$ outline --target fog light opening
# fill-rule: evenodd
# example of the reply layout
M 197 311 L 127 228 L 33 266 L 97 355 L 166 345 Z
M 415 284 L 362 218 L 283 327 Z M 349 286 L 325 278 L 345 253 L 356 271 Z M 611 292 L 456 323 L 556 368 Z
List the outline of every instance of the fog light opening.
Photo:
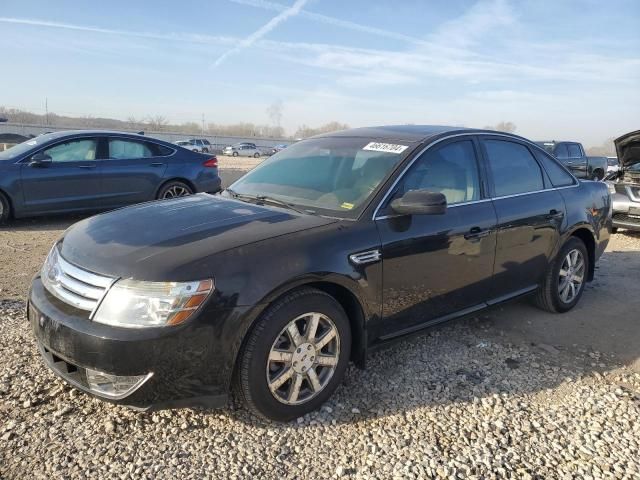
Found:
M 86 371 L 86 378 L 90 391 L 97 395 L 113 399 L 121 399 L 126 397 L 131 394 L 143 385 L 153 374 L 152 372 L 144 375 L 132 376 L 121 376 L 109 374 L 87 368 Z

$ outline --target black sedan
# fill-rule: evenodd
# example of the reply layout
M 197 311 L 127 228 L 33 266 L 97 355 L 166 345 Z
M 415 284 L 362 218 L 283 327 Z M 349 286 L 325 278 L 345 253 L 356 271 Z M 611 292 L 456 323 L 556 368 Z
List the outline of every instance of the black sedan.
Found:
M 0 153 L 0 223 L 13 216 L 14 218 L 67 212 L 104 210 L 156 199 L 171 198 L 199 192 L 216 192 L 220 190 L 217 159 L 213 156 L 199 154 L 160 140 L 133 134 L 103 131 L 68 131 L 41 135 Z
M 31 288 L 27 313 L 41 352 L 49 367 L 75 386 L 98 397 L 143 409 L 195 405 L 224 406 L 232 389 L 251 411 L 275 420 L 290 420 L 319 407 L 337 388 L 350 360 L 363 367 L 367 352 L 395 339 L 530 293 L 540 307 L 551 312 L 567 312 L 577 304 L 609 239 L 611 228 L 611 201 L 604 183 L 578 181 L 554 158 L 524 138 L 496 132 L 444 127 L 401 126 L 358 129 L 310 138 L 279 152 L 217 196 L 202 194 L 169 201 L 134 206 L 77 222 L 54 246 Z

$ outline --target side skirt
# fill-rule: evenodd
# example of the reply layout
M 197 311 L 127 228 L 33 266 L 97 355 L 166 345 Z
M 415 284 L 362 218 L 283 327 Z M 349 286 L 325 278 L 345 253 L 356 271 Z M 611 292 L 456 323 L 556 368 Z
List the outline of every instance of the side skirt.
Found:
M 534 285 L 490 300 L 477 305 L 442 316 L 414 326 L 410 327 L 382 336 L 377 339 L 381 343 L 409 335 L 448 321 L 464 317 L 485 309 L 516 299 L 529 294 L 538 289 L 538 285 Z

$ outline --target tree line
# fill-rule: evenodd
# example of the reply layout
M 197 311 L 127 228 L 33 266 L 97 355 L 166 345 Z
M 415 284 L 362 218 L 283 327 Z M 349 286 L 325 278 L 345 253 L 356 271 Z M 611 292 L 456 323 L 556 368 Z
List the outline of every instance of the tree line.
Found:
M 279 125 L 281 113 L 275 106 L 270 106 L 269 115 L 275 124 L 271 125 L 256 124 L 249 122 L 243 122 L 232 124 L 207 123 L 203 125 L 193 121 L 178 124 L 172 123 L 165 117 L 161 115 L 140 117 L 130 116 L 125 120 L 88 116 L 71 116 L 61 115 L 51 112 L 44 114 L 39 114 L 19 109 L 0 106 L 0 116 L 13 123 L 28 124 L 41 124 L 67 128 L 71 127 L 118 130 L 183 133 L 187 136 L 209 135 L 217 136 L 260 137 L 279 138 L 288 140 L 292 139 L 305 138 L 321 133 L 325 133 L 350 128 L 347 124 L 334 121 L 315 128 L 304 124 L 297 128 L 293 135 L 287 136 L 283 127 Z

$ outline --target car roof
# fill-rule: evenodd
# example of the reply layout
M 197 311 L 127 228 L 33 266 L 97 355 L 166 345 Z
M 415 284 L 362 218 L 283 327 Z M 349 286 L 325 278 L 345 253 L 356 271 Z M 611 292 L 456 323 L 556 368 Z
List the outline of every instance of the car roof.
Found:
M 113 130 L 64 130 L 66 131 L 51 132 L 37 136 L 36 138 L 40 138 L 47 142 L 67 137 L 84 136 L 114 136 L 114 135 L 126 137 L 133 139 L 137 139 L 159 143 L 168 146 L 173 145 L 169 142 L 167 142 L 154 137 L 150 137 L 136 133 Z
M 407 143 L 418 143 L 439 136 L 443 136 L 454 133 L 459 134 L 470 133 L 494 133 L 509 136 L 515 139 L 524 140 L 530 143 L 530 140 L 511 134 L 489 130 L 455 126 L 425 125 L 391 125 L 387 126 L 380 126 L 356 128 L 318 135 L 310 138 L 335 137 L 353 137 L 374 138 L 381 141 L 399 141 Z

